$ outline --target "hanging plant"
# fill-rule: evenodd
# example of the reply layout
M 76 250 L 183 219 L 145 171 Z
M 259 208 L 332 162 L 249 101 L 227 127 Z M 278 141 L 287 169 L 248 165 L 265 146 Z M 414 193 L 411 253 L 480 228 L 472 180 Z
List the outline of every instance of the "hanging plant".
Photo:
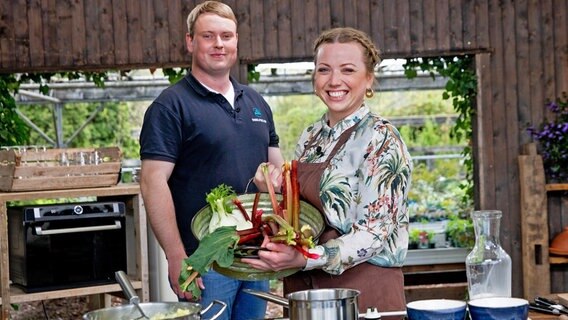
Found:
M 459 141 L 465 141 L 466 145 L 462 153 L 464 160 L 464 164 L 466 171 L 466 181 L 460 185 L 465 192 L 462 202 L 469 204 L 473 202 L 473 159 L 471 143 L 473 134 L 472 121 L 474 114 L 475 98 L 477 91 L 477 80 L 473 66 L 474 62 L 473 56 L 467 55 L 462 56 L 440 57 L 416 58 L 407 59 L 405 64 L 403 65 L 406 77 L 410 79 L 415 78 L 418 74 L 418 70 L 429 73 L 433 79 L 438 75 L 448 78 L 443 96 L 444 100 L 452 99 L 452 104 L 454 109 L 458 115 L 454 126 L 450 133 Z
M 17 93 L 21 83 L 11 74 L 0 74 L 0 146 L 22 145 L 26 144 L 29 138 L 30 133 L 30 129 L 22 120 L 16 112 L 16 103 L 13 94 Z
M 550 110 L 553 116 L 553 120 L 546 120 L 537 128 L 532 126 L 527 129 L 529 133 L 538 143 L 543 160 L 545 173 L 549 182 L 563 182 L 568 181 L 568 95 L 565 91 L 561 97 L 554 101 L 549 101 L 545 104 L 548 110 Z

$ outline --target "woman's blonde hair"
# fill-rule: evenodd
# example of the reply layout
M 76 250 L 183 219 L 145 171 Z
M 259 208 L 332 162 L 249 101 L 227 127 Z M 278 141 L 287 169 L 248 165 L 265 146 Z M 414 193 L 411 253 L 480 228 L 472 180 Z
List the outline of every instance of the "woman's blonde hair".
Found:
M 317 51 L 322 44 L 337 43 L 346 43 L 355 42 L 360 44 L 363 48 L 363 52 L 366 68 L 368 73 L 373 74 L 375 68 L 381 61 L 378 49 L 376 47 L 367 34 L 359 30 L 349 27 L 340 27 L 327 30 L 321 33 L 314 43 L 314 61 L 317 65 Z
M 210 13 L 215 14 L 221 17 L 229 19 L 235 22 L 235 25 L 238 25 L 236 17 L 231 7 L 221 2 L 217 1 L 205 1 L 194 8 L 189 14 L 187 18 L 187 23 L 189 35 L 192 37 L 194 36 L 194 29 L 195 23 L 197 19 L 201 14 Z

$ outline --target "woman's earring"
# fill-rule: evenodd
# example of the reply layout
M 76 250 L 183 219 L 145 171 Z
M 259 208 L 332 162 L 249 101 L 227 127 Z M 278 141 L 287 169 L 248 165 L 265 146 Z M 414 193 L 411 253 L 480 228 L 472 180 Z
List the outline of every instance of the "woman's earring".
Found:
M 374 96 L 374 92 L 372 88 L 367 88 L 365 94 L 366 97 L 368 98 L 372 98 Z

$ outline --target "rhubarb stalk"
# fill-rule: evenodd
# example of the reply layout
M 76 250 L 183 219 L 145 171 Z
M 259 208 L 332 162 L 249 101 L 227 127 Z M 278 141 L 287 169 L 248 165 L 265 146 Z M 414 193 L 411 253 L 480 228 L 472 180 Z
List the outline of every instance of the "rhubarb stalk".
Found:
M 277 201 L 275 192 L 274 187 L 271 181 L 270 174 L 268 168 L 268 164 L 264 163 L 261 166 L 261 167 L 266 183 L 272 206 L 274 213 L 282 217 L 282 211 L 279 206 L 278 201 Z

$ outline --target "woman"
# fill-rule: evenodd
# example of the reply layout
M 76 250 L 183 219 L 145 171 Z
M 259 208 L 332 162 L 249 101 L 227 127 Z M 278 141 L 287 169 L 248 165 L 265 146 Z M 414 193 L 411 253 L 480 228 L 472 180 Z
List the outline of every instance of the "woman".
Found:
M 308 259 L 292 248 L 283 244 L 269 243 L 265 245 L 268 250 L 259 253 L 260 259 L 246 259 L 252 267 L 264 270 L 279 270 L 298 267 L 304 270 L 284 279 L 284 294 L 314 288 L 350 288 L 360 290 L 359 310 L 363 312 L 369 307 L 377 307 L 379 311 L 396 311 L 405 310 L 402 266 L 407 253 L 408 233 L 407 197 L 412 167 L 410 156 L 397 130 L 386 120 L 371 113 L 363 99 L 373 96 L 374 68 L 380 61 L 378 51 L 366 34 L 351 28 L 335 28 L 322 33 L 316 41 L 314 46 L 315 68 L 313 80 L 316 95 L 325 103 L 328 109 L 321 119 L 304 130 L 297 145 L 298 176 L 302 198 L 318 208 L 325 215 L 328 225 L 317 246 L 309 251 L 319 255 L 319 259 Z M 272 184 L 280 188 L 280 168 L 270 164 Z M 258 170 L 254 182 L 261 190 L 266 191 L 266 182 Z

